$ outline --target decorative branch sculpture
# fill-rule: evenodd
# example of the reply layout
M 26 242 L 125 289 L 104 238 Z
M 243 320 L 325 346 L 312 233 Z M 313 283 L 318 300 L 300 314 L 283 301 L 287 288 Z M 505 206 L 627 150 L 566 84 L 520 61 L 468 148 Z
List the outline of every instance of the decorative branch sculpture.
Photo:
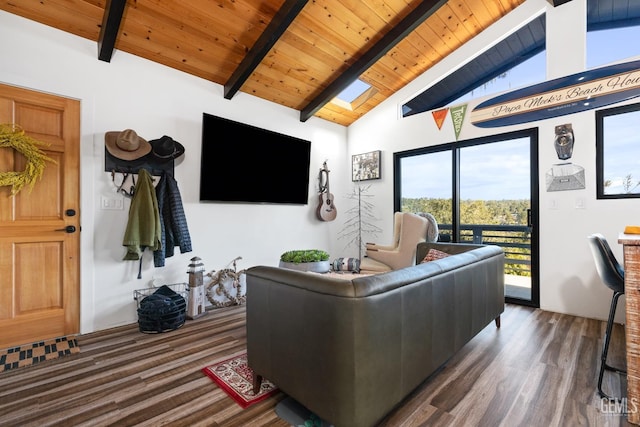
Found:
M 374 196 L 365 193 L 370 189 L 370 185 L 364 187 L 356 183 L 351 193 L 346 196 L 346 198 L 355 202 L 355 205 L 345 212 L 346 220 L 343 229 L 340 231 L 338 239 L 347 239 L 345 248 L 355 245 L 358 249 L 358 256 L 361 260 L 364 252 L 366 242 L 362 240 L 364 236 L 370 236 L 375 237 L 383 230 L 371 222 L 379 219 L 374 216 L 374 205 L 367 200 Z

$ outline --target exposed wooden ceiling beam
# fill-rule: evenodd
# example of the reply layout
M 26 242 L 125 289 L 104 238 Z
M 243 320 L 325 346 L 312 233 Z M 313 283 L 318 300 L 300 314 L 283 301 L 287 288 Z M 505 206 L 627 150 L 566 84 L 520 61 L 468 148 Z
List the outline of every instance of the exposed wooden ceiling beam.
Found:
M 110 62 L 121 23 L 126 3 L 126 0 L 107 0 L 104 13 L 98 41 L 98 59 L 106 62 Z
M 309 0 L 286 0 L 269 24 L 229 79 L 224 86 L 224 98 L 231 99 L 237 92 L 285 31 L 294 20 Z
M 392 48 L 447 2 L 446 0 L 425 0 L 397 25 L 393 27 L 390 31 L 359 59 L 345 72 L 341 74 L 336 78 L 314 99 L 300 112 L 300 121 L 305 122 L 325 105 L 338 95 Z
M 559 6 L 572 0 L 548 0 L 551 5 L 555 7 Z

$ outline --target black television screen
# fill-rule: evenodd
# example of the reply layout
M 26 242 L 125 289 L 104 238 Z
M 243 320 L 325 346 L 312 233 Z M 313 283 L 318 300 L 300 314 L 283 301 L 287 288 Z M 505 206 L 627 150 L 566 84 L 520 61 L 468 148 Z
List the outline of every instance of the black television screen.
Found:
M 311 142 L 205 113 L 203 114 L 200 183 L 200 201 L 264 203 L 308 205 L 309 174 Z

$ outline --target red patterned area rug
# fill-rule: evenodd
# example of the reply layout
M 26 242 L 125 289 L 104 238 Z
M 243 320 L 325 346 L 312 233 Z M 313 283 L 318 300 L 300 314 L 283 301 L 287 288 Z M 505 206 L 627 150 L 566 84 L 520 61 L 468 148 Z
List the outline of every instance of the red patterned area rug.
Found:
M 61 337 L 53 339 L 38 342 L 0 350 L 0 372 L 32 365 L 43 361 L 56 359 L 60 357 L 80 352 L 76 339 L 72 337 Z
M 202 371 L 243 408 L 245 408 L 266 398 L 276 393 L 279 389 L 274 384 L 267 380 L 263 379 L 260 390 L 257 395 L 253 393 L 252 376 L 253 372 L 248 365 L 246 351 L 201 369 Z

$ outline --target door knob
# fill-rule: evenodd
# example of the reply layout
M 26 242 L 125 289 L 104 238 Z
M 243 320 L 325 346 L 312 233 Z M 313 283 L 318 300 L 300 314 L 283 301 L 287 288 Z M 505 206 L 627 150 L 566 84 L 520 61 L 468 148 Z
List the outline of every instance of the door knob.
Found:
M 54 230 L 57 231 L 64 231 L 68 233 L 72 233 L 76 231 L 76 227 L 72 225 L 69 225 L 64 228 Z
M 67 209 L 65 212 L 66 215 L 69 216 L 75 216 L 76 212 L 74 209 Z

